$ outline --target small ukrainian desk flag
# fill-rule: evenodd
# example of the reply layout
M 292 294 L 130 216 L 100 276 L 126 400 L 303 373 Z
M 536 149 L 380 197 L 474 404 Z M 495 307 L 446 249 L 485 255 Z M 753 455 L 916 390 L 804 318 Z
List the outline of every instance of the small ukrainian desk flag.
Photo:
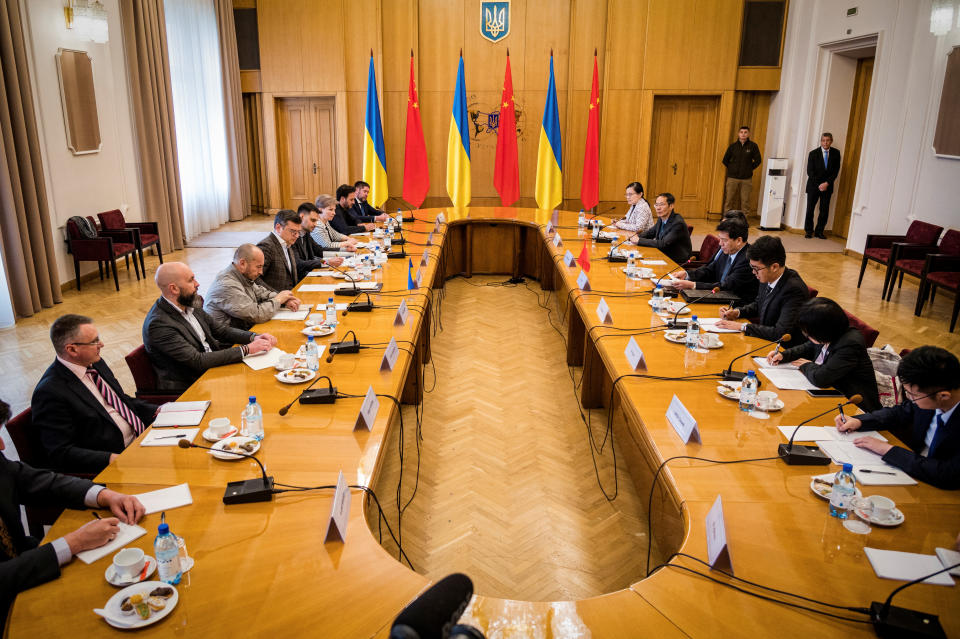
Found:
M 554 73 L 553 56 L 551 51 L 549 83 L 539 140 L 535 192 L 535 197 L 538 207 L 542 209 L 556 209 L 562 202 L 562 152 L 560 126 Z
M 370 192 L 367 198 L 375 208 L 380 208 L 387 199 L 388 195 L 384 139 L 378 99 L 373 55 L 372 50 L 369 67 L 363 150 L 363 180 L 370 185 Z
M 448 194 L 454 207 L 466 207 L 471 199 L 471 166 L 469 132 L 469 122 L 466 101 L 463 57 L 461 52 L 458 69 L 448 140 L 447 173 L 446 181 Z

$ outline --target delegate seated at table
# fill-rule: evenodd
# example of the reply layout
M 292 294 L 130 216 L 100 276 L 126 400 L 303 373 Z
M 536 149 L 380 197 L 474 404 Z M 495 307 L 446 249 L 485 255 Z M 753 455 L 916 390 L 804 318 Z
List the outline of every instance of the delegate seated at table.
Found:
M 688 227 L 683 217 L 674 211 L 675 197 L 669 193 L 661 193 L 656 198 L 654 207 L 658 219 L 655 224 L 645 231 L 632 236 L 630 241 L 638 246 L 652 247 L 661 251 L 670 259 L 679 264 L 687 263 L 692 253 L 692 247 Z
M 882 456 L 883 461 L 902 470 L 914 478 L 944 489 L 960 489 L 960 412 L 956 409 L 960 401 L 960 361 L 950 352 L 936 346 L 923 346 L 908 353 L 898 365 L 897 375 L 901 382 L 907 401 L 896 406 L 845 419 L 838 415 L 835 423 L 839 431 L 868 431 L 887 429 L 904 442 L 909 448 L 897 446 L 868 435 L 855 439 L 855 444 Z
M 235 328 L 248 331 L 254 325 L 268 321 L 283 307 L 296 312 L 301 302 L 290 290 L 275 291 L 257 282 L 263 270 L 264 258 L 262 250 L 253 244 L 246 243 L 239 246 L 235 252 L 231 264 L 217 274 L 207 293 L 204 305 L 204 311 L 217 322 L 226 323 Z
M 697 289 L 706 290 L 717 288 L 734 293 L 744 301 L 755 300 L 758 289 L 758 282 L 751 270 L 748 255 L 750 245 L 747 241 L 749 226 L 738 219 L 723 219 L 716 228 L 720 243 L 720 251 L 709 263 L 699 268 L 688 271 L 681 270 L 676 276 L 676 280 L 670 285 L 679 289 Z

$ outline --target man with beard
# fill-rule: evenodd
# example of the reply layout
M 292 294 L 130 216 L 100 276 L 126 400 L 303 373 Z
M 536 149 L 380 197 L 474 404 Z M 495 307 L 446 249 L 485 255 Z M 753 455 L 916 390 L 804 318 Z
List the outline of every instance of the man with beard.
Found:
M 240 362 L 245 356 L 269 351 L 276 343 L 276 338 L 268 334 L 259 334 L 235 328 L 215 319 L 203 311 L 197 293 L 199 285 L 191 269 L 185 264 L 178 262 L 168 262 L 157 268 L 155 281 L 162 294 L 147 314 L 142 331 L 144 346 L 158 377 L 158 390 L 183 392 L 209 368 Z

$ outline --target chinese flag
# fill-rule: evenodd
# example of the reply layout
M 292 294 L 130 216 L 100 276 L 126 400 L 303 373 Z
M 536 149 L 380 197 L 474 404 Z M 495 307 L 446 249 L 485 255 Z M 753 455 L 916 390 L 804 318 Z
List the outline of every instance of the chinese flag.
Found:
M 494 176 L 494 185 L 500 196 L 503 206 L 510 206 L 519 199 L 519 180 L 518 151 L 513 87 L 509 55 L 508 50 L 502 97 L 500 105 Z
M 599 92 L 597 59 L 595 50 L 592 86 L 588 115 L 588 122 L 581 188 L 581 200 L 584 208 L 588 210 L 598 205 L 599 197 Z
M 411 51 L 407 117 L 405 139 L 405 153 L 403 187 L 403 199 L 417 208 L 421 206 L 427 194 L 429 187 L 429 175 L 425 143 L 414 75 L 414 68 L 413 51 Z
M 591 266 L 590 261 L 590 255 L 587 243 L 586 237 L 583 242 L 582 248 L 580 253 L 576 261 L 580 266 L 584 272 L 589 272 Z

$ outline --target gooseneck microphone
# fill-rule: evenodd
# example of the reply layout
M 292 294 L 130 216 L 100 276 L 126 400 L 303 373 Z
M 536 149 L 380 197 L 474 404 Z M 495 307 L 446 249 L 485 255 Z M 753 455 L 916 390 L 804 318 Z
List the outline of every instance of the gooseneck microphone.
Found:
M 356 337 L 355 331 L 351 330 L 344 335 L 344 339 L 338 342 L 334 342 L 329 345 L 326 361 L 328 363 L 332 362 L 335 354 L 340 353 L 357 353 L 360 348 L 360 344 Z M 351 334 L 355 337 L 351 341 L 345 338 Z
M 946 639 L 945 633 L 939 621 L 939 616 L 890 605 L 893 597 L 902 590 L 937 575 L 960 567 L 960 562 L 952 565 L 913 580 L 894 589 L 883 603 L 872 601 L 870 608 L 870 620 L 878 637 L 887 638 L 917 637 L 922 638 L 939 638 Z
M 369 292 L 362 292 L 361 295 L 357 295 L 354 301 L 348 304 L 347 311 L 359 312 L 371 312 L 375 307 L 372 301 L 371 301 Z M 366 295 L 366 301 L 357 301 L 362 295 Z
M 343 274 L 346 279 L 350 281 L 352 287 L 346 288 L 338 287 L 334 289 L 334 295 L 351 295 L 356 296 L 361 292 L 357 285 L 356 280 L 345 270 L 335 266 L 329 265 L 330 268 Z
M 227 483 L 225 492 L 222 500 L 224 504 L 237 504 L 270 501 L 274 493 L 274 482 L 273 477 L 268 476 L 262 462 L 253 455 L 243 452 L 225 449 L 219 449 L 195 444 L 182 438 L 178 443 L 179 448 L 197 448 L 246 457 L 256 461 L 262 472 L 261 478 L 256 479 L 236 481 Z
M 691 300 L 679 308 L 674 314 L 673 318 L 668 322 L 668 326 L 675 329 L 679 327 L 678 317 L 681 312 L 695 302 L 701 302 L 709 298 L 718 293 L 721 289 L 718 287 L 714 287 L 710 293 L 700 298 Z
M 608 262 L 627 262 L 628 258 L 626 256 L 616 255 L 615 252 L 620 246 L 627 242 L 631 236 L 628 233 L 628 236 L 618 243 L 612 246 L 608 254 L 607 259 Z
M 683 263 L 679 265 L 675 268 L 667 272 L 658 278 L 654 284 L 654 288 L 659 285 L 662 279 L 675 272 L 679 270 L 683 270 L 685 266 L 689 264 L 691 260 L 688 260 Z
M 746 377 L 746 373 L 732 370 L 733 364 L 739 359 L 768 347 L 770 344 L 774 344 L 778 350 L 782 342 L 789 342 L 792 336 L 788 333 L 783 335 L 777 340 L 773 341 L 769 341 L 758 347 L 734 358 L 729 364 L 727 368 L 721 372 L 725 381 L 741 381 Z
M 788 465 L 825 465 L 830 463 L 830 457 L 826 456 L 817 446 L 804 446 L 800 445 L 794 446 L 794 439 L 802 426 L 837 409 L 842 413 L 842 407 L 862 402 L 862 395 L 856 393 L 845 402 L 829 409 L 802 422 L 795 427 L 787 444 L 779 444 L 778 449 L 778 454 Z
M 423 592 L 399 613 L 392 625 L 389 639 L 452 639 L 466 637 L 476 637 L 482 639 L 483 635 L 477 630 L 469 626 L 454 625 L 470 602 L 473 592 L 473 585 L 469 577 L 461 573 L 454 573 L 445 577 Z
M 310 384 L 289 403 L 278 411 L 280 416 L 285 416 L 294 403 L 298 401 L 302 404 L 330 404 L 334 403 L 337 397 L 337 389 L 332 385 L 332 381 L 327 375 L 322 375 L 313 380 Z M 329 388 L 312 390 L 313 385 L 317 383 L 321 379 L 327 379 Z

